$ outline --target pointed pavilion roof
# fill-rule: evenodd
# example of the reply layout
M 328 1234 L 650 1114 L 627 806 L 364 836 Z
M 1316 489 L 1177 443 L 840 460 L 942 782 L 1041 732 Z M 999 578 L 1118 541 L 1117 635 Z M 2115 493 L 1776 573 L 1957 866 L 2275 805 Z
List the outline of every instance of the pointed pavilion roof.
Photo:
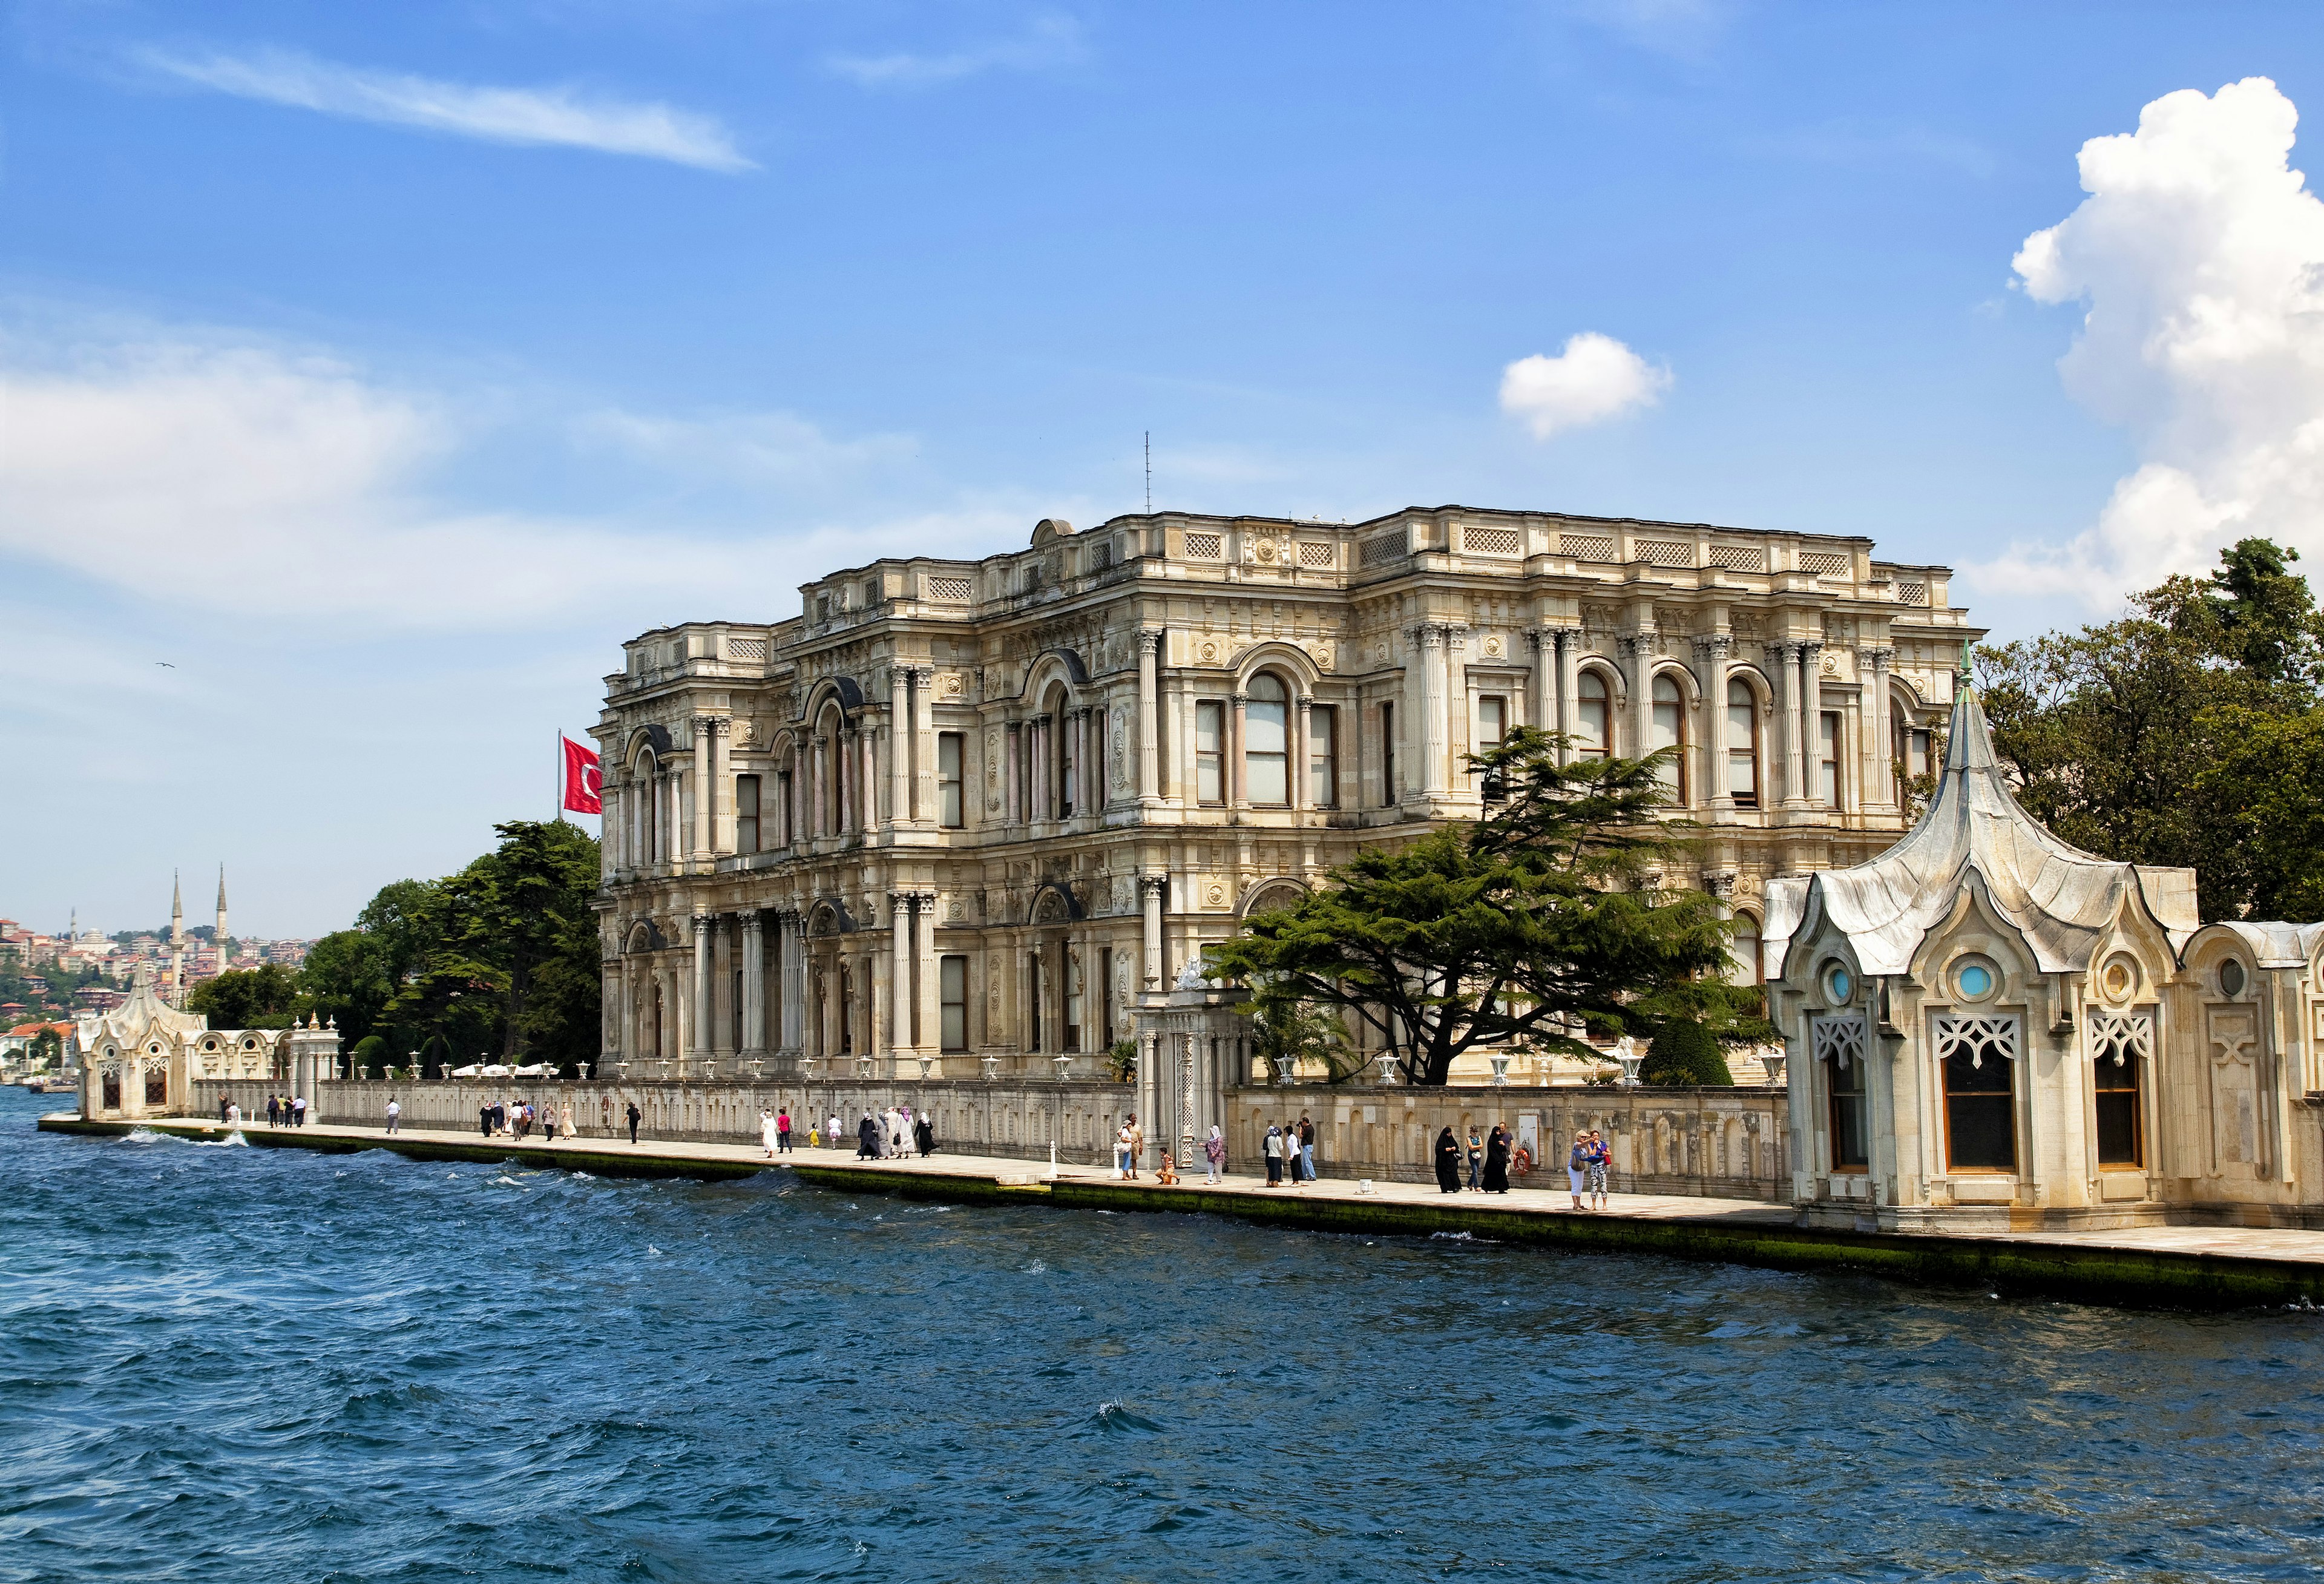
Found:
M 1768 977 L 1780 976 L 1791 938 L 1819 919 L 1829 919 L 1848 939 L 1865 974 L 1904 974 L 1927 934 L 1951 916 L 1959 896 L 1975 877 L 1996 909 L 2024 938 L 2042 972 L 2086 970 L 2098 937 L 2115 920 L 2126 896 L 2135 892 L 2178 951 L 2199 926 L 2194 870 L 2137 865 L 2099 858 L 2061 841 L 2017 805 L 1994 752 L 1990 730 L 1974 693 L 1965 683 L 1956 687 L 1946 761 L 1934 796 L 1914 828 L 1886 853 L 1855 867 L 1769 881 L 1765 934 Z

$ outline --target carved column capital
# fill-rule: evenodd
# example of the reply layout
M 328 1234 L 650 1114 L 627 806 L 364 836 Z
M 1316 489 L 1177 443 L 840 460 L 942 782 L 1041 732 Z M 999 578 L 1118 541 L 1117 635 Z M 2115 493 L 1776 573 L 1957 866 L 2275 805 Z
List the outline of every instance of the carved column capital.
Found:
M 1141 898 L 1158 898 L 1163 895 L 1167 885 L 1167 877 L 1163 875 L 1140 875 L 1138 879 Z
M 1868 647 L 1859 650 L 1860 657 L 1876 674 L 1885 674 L 1893 668 L 1895 652 L 1893 647 Z
M 1734 893 L 1739 876 L 1736 870 L 1705 871 L 1701 878 L 1702 889 L 1712 897 L 1724 900 L 1730 898 Z
M 691 913 L 690 921 L 692 931 L 697 937 L 706 935 L 715 928 L 719 916 L 712 911 Z
M 1142 628 L 1138 631 L 1137 639 L 1142 654 L 1152 654 L 1158 658 L 1165 637 L 1165 630 L 1158 628 Z
M 889 892 L 889 898 L 894 916 L 900 918 L 908 916 L 917 893 L 899 890 Z
M 1730 656 L 1735 643 L 1732 637 L 1727 634 L 1711 634 L 1695 637 L 1691 641 L 1694 653 L 1704 659 L 1713 661 L 1724 661 Z

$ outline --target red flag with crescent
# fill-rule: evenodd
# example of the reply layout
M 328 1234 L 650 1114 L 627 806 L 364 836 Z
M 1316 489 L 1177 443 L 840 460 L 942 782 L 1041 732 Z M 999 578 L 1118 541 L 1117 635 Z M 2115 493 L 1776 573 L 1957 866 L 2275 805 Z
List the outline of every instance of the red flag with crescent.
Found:
M 600 759 L 599 753 L 560 735 L 564 757 L 564 792 L 562 806 L 565 810 L 592 814 L 602 814 Z

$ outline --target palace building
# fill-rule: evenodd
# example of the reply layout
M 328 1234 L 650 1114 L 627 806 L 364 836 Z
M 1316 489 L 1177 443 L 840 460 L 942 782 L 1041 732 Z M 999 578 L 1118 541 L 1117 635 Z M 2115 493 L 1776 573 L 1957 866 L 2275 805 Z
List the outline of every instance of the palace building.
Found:
M 594 732 L 604 754 L 604 1057 L 705 1075 L 852 1072 L 889 1077 L 1093 1071 L 1097 1055 L 1131 1034 L 1130 1008 L 1250 914 L 1295 898 L 1364 844 L 1403 841 L 1480 807 L 1463 755 L 1526 723 L 1564 732 L 1573 752 L 1630 755 L 1674 745 L 1674 802 L 1706 832 L 1693 872 L 1666 877 L 1728 898 L 1738 919 L 1738 972 L 1757 975 L 1768 880 L 1872 858 L 1907 828 L 1897 775 L 1925 776 L 1963 644 L 1982 635 L 1948 599 L 1949 569 L 1879 561 L 1869 539 L 1444 506 L 1352 524 L 1166 513 L 1120 517 L 1091 530 L 1044 520 L 1025 549 L 980 559 L 890 558 L 807 584 L 795 620 L 688 622 L 629 641 Z

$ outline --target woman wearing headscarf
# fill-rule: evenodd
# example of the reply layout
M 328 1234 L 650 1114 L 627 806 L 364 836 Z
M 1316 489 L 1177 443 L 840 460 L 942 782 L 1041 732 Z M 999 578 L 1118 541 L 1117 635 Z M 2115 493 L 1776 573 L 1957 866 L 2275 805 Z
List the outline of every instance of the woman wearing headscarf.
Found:
M 1455 1194 L 1462 1192 L 1462 1147 L 1449 1124 L 1441 1130 L 1434 1148 L 1434 1171 L 1442 1193 Z
M 1279 1128 L 1270 1123 L 1265 1137 L 1264 1149 L 1266 1159 L 1267 1186 L 1271 1188 L 1280 1184 L 1284 1165 L 1284 1142 Z
M 876 1159 L 880 1157 L 880 1127 L 867 1109 L 863 1113 L 858 1128 L 859 1148 L 858 1159 Z
M 935 1140 L 932 1118 L 932 1113 L 922 1111 L 916 1119 L 914 1137 L 918 1155 L 924 1159 L 933 1153 Z
M 1504 1126 L 1497 1122 L 1492 1128 L 1487 1141 L 1482 1183 L 1483 1191 L 1491 1193 L 1507 1193 L 1509 1190 L 1508 1170 L 1511 1154 L 1511 1137 Z
M 1217 1185 L 1221 1183 L 1223 1157 L 1225 1151 L 1222 1129 L 1214 1123 L 1210 1128 L 1209 1136 L 1204 1146 L 1207 1174 L 1206 1180 L 1208 1185 Z
M 761 1107 L 760 1132 L 766 1157 L 771 1159 L 775 1155 L 778 1143 L 776 1119 L 772 1113 Z
M 563 1139 L 569 1140 L 576 1136 L 574 1105 L 569 1100 L 561 1104 L 557 1130 L 558 1136 Z

